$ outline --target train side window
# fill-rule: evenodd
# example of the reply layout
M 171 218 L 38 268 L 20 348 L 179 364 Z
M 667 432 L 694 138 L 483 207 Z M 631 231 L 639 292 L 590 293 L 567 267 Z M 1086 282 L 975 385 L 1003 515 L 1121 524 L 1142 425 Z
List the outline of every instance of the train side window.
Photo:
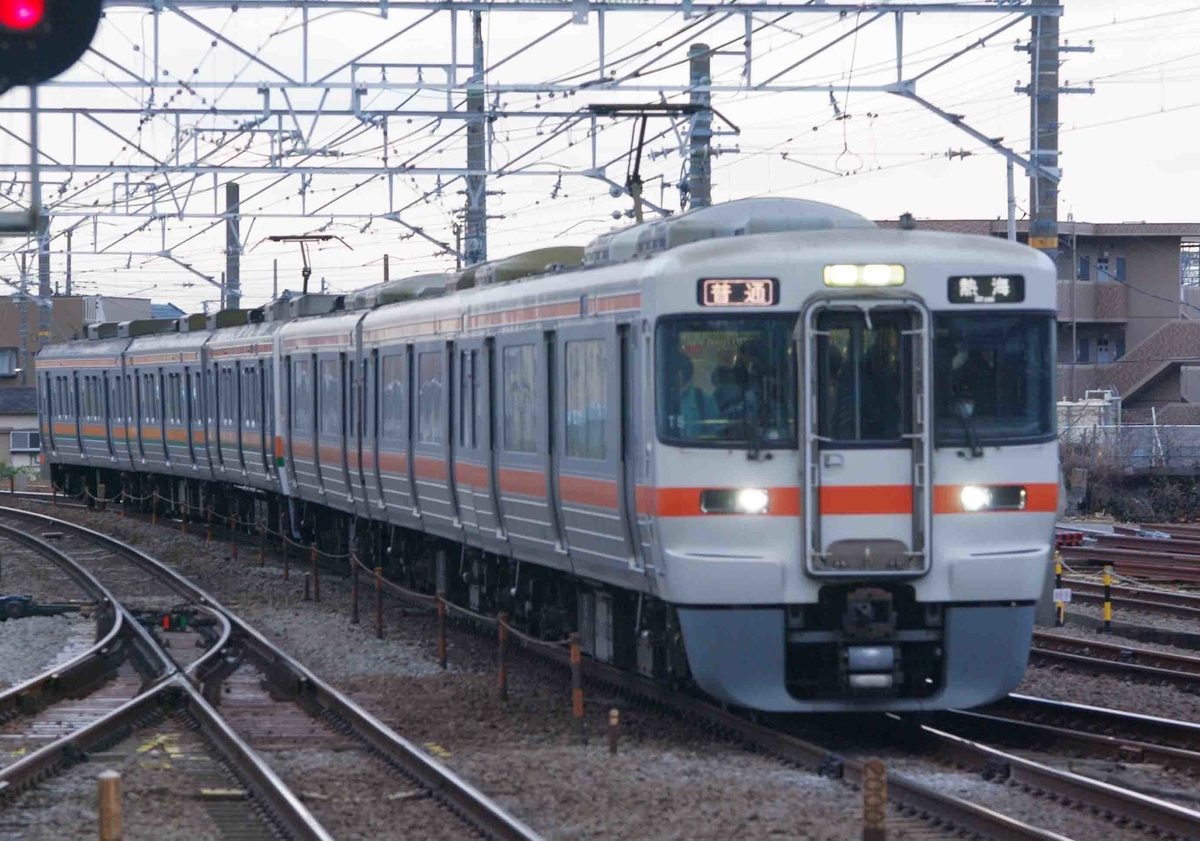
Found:
M 340 433 L 340 412 L 339 389 L 341 380 L 338 373 L 336 360 L 328 359 L 319 362 L 320 385 L 319 404 L 320 424 L 320 433 L 324 435 L 336 435 Z
M 311 363 L 308 359 L 293 361 L 292 398 L 292 410 L 290 414 L 294 430 L 298 432 L 312 432 L 312 400 Z
M 380 399 L 382 403 L 383 435 L 386 439 L 400 440 L 404 434 L 405 390 L 405 373 L 404 358 L 400 353 L 383 357 L 382 370 L 382 394 Z
M 200 401 L 199 396 L 201 379 L 200 374 L 197 372 L 189 375 L 189 381 L 191 405 L 191 417 L 194 424 L 200 416 Z
M 605 426 L 608 401 L 607 388 L 608 379 L 606 346 L 603 339 L 582 341 L 570 341 L 566 343 L 565 365 L 566 387 L 566 448 L 568 457 L 604 460 L 606 457 Z
M 459 370 L 460 390 L 458 427 L 459 433 L 459 444 L 463 447 L 469 447 L 473 446 L 469 439 L 470 393 L 471 370 L 469 366 L 470 352 L 463 349 L 460 353 L 460 366 Z
M 210 426 L 214 424 L 214 407 L 216 400 L 214 385 L 213 371 L 207 368 L 204 373 L 205 375 L 205 392 L 207 396 L 205 416 L 207 424 Z
M 504 405 L 504 449 L 511 452 L 537 453 L 538 392 L 537 385 L 536 345 L 529 344 L 504 348 L 503 359 Z
M 417 439 L 420 444 L 444 444 L 444 433 L 441 414 L 442 400 L 441 352 L 427 352 L 418 355 L 418 422 Z

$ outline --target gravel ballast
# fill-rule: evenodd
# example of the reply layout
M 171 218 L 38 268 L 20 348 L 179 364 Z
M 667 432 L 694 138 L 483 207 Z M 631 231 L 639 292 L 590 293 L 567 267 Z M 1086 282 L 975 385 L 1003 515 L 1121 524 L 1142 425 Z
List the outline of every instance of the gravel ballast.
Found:
M 1106 673 L 1093 673 L 1072 666 L 1031 663 L 1016 693 L 1096 706 L 1191 722 L 1200 721 L 1200 696 L 1174 685 L 1148 682 Z M 1164 652 L 1196 656 L 1198 652 L 1150 643 L 1127 641 L 1068 624 L 1061 628 L 1043 628 L 1039 630 L 1083 640 L 1122 644 Z
M 55 514 L 131 542 L 191 578 L 314 671 L 339 686 L 400 733 L 455 770 L 548 838 L 789 838 L 840 841 L 859 832 L 862 796 L 849 786 L 725 743 L 691 724 L 587 690 L 584 745 L 574 739 L 568 678 L 564 671 L 514 656 L 510 664 L 509 703 L 501 704 L 496 690 L 496 643 L 451 628 L 448 671 L 436 664 L 435 623 L 426 611 L 404 611 L 387 600 L 385 640 L 374 639 L 373 596 L 369 576 L 362 576 L 362 625 L 349 623 L 349 576 L 322 575 L 322 603 L 303 602 L 305 560 L 294 559 L 289 582 L 272 558 L 261 568 L 254 551 L 243 546 L 238 562 L 228 560 L 227 546 L 106 514 L 60 509 Z M 347 787 L 314 794 L 331 799 L 313 803 L 317 810 L 351 808 L 355 797 L 369 796 L 370 786 L 347 769 Z M 618 756 L 610 756 L 602 736 L 611 706 L 621 708 L 622 738 Z M 404 779 L 380 780 L 377 789 L 403 793 Z M 361 838 L 378 837 L 378 825 L 365 824 Z M 282 757 L 285 763 L 306 762 L 303 752 Z M 900 826 L 890 837 L 913 837 Z
M 229 836 L 214 818 L 201 792 L 209 788 L 238 789 L 241 785 L 214 758 L 198 734 L 172 718 L 135 734 L 103 754 L 93 754 L 86 763 L 77 764 L 60 776 L 51 777 L 0 811 L 0 837 L 34 841 L 94 841 L 98 833 L 97 775 L 106 770 L 117 770 L 121 775 L 123 841 L 221 841 Z M 260 824 L 260 834 L 249 837 L 266 837 L 267 827 L 248 811 L 237 816 L 236 823 L 249 830 L 248 824 Z
M 19 684 L 44 672 L 86 650 L 95 640 L 95 623 L 90 619 L 77 613 L 46 617 L 29 617 L 0 623 L 0 690 Z

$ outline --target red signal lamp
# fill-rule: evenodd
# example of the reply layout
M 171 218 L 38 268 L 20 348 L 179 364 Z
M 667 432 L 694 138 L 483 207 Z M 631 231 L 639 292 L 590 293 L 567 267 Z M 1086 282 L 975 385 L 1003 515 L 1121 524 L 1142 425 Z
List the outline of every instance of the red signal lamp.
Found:
M 0 0 L 0 25 L 9 29 L 23 32 L 35 28 L 42 22 L 45 11 L 44 0 Z

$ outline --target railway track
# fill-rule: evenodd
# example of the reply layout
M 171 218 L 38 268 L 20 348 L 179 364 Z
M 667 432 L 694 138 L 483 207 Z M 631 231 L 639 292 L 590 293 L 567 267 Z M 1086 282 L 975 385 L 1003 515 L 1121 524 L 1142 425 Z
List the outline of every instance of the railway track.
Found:
M 1180 591 L 1176 592 L 1119 585 L 1113 585 L 1110 590 L 1114 606 L 1200 621 L 1200 595 Z M 1066 577 L 1063 584 L 1072 590 L 1072 602 L 1080 602 L 1085 604 L 1102 605 L 1104 601 L 1104 586 L 1098 582 Z
M 1179 721 L 1064 701 L 1013 694 L 978 711 L 993 716 L 1109 737 L 1126 742 L 1136 742 L 1200 753 L 1200 723 Z
M 948 711 L 937 714 L 933 720 L 934 726 L 961 736 L 1041 751 L 1137 764 L 1150 764 L 1185 773 L 1193 777 L 1200 776 L 1200 725 L 1192 723 L 1130 713 L 1049 699 L 1010 695 L 1006 699 L 982 709 L 970 711 Z
M 99 680 L 94 673 L 113 664 L 96 658 L 112 652 L 115 641 L 127 635 L 138 642 L 148 688 L 115 709 L 0 770 L 0 799 L 9 801 L 47 775 L 111 745 L 129 733 L 168 717 L 198 731 L 244 784 L 255 805 L 268 813 L 273 824 L 295 839 L 323 839 L 337 836 L 319 820 L 319 805 L 310 810 L 284 778 L 310 780 L 321 773 L 314 765 L 277 772 L 264 755 L 280 762 L 299 751 L 355 752 L 357 764 L 396 770 L 410 789 L 396 800 L 395 817 L 454 823 L 450 838 L 476 834 L 495 839 L 536 839 L 536 833 L 298 663 L 188 580 L 131 546 L 72 523 L 17 509 L 0 509 L 0 531 L 73 569 L 97 601 L 113 607 L 115 630 L 107 628 L 96 654 L 77 658 L 83 676 L 71 682 L 72 691 L 85 691 Z M 111 579 L 114 590 L 165 603 L 200 610 L 213 617 L 222 630 L 210 648 L 182 669 L 105 585 Z M 36 704 L 45 689 L 62 694 L 60 669 L 4 693 L 16 715 Z M 62 547 L 54 547 L 31 532 L 49 533 Z M 433 836 L 444 831 L 425 824 L 416 831 Z
M 1200 688 L 1200 658 L 1107 642 L 1035 631 L 1031 658 L 1038 661 L 1062 664 L 1074 668 L 1191 688 Z
M 921 727 L 923 751 L 974 773 L 1007 780 L 1032 792 L 1095 814 L 1107 815 L 1115 824 L 1129 823 L 1155 834 L 1164 833 L 1182 838 L 1200 837 L 1200 813 L 1160 800 L 1063 771 L 964 738 L 947 728 Z M 742 743 L 796 765 L 820 768 L 825 773 L 861 785 L 862 759 L 830 746 L 829 739 L 803 738 L 779 722 L 758 721 L 718 708 L 707 701 L 667 690 L 640 677 L 585 659 L 582 667 L 587 680 L 632 698 L 701 722 Z M 1060 839 L 1067 837 L 1012 818 L 1002 813 L 937 789 L 907 774 L 889 771 L 888 783 L 895 826 L 906 826 L 915 837 L 967 834 L 985 838 L 1018 839 Z M 518 639 L 513 647 L 568 668 L 568 653 L 556 649 L 523 646 Z M 1180 748 L 1174 760 L 1191 768 L 1188 750 Z M 405 590 L 390 586 L 386 590 L 393 597 L 405 602 Z M 1157 746 L 1156 758 L 1171 753 L 1167 746 Z M 411 605 L 427 609 L 428 600 L 412 600 Z M 955 726 L 966 726 L 960 718 Z M 1089 740 L 1077 735 L 1079 743 Z

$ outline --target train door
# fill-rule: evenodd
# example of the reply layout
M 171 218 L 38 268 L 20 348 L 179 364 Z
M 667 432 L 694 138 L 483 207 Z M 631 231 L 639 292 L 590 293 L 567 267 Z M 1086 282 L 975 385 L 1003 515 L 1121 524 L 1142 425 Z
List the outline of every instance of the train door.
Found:
M 821 301 L 807 308 L 802 322 L 805 330 L 804 376 L 805 484 L 803 494 L 809 539 L 805 554 L 808 573 L 823 577 L 874 575 L 912 576 L 926 572 L 929 562 L 927 547 L 931 524 L 931 445 L 928 422 L 931 415 L 929 316 L 925 307 L 904 301 Z
M 623 404 L 620 378 L 621 358 L 617 332 L 612 322 L 559 329 L 555 338 L 554 357 L 557 361 L 553 402 L 553 435 L 560 522 L 576 573 L 611 582 L 615 576 L 624 577 L 633 565 L 632 539 L 627 526 L 626 499 L 621 487 L 622 471 L 621 433 Z
M 110 410 L 108 414 L 108 426 L 113 445 L 113 455 L 115 460 L 122 461 L 128 457 L 127 439 L 124 415 L 124 382 L 123 375 L 118 368 L 109 380 L 110 404 Z
M 414 420 L 411 437 L 417 502 L 426 529 L 439 534 L 456 537 L 458 533 L 457 507 L 452 497 L 453 486 L 448 469 L 451 449 L 450 436 L 450 393 L 451 346 L 444 342 L 432 342 L 415 346 L 413 373 Z
M 158 368 L 151 376 L 151 385 L 153 392 L 154 419 L 161 447 L 161 455 L 165 465 L 170 465 L 170 456 L 166 433 L 166 397 L 165 376 L 162 368 Z
M 141 435 L 141 422 L 142 408 L 140 374 L 137 368 L 132 368 L 126 376 L 127 418 L 127 435 L 130 439 L 131 459 L 145 462 L 144 446 Z
M 365 439 L 363 449 L 367 452 L 360 451 L 360 464 L 369 465 L 369 470 L 364 470 L 364 490 L 371 506 L 382 506 L 384 498 L 380 467 L 380 439 L 382 431 L 381 418 L 382 411 L 381 400 L 381 386 L 380 357 L 378 349 L 372 349 L 368 354 L 364 354 L 362 365 L 362 397 L 363 413 L 360 424 Z
M 366 407 L 366 382 L 368 362 L 357 350 L 349 358 L 347 364 L 348 414 L 347 455 L 350 465 L 350 486 L 354 497 L 356 512 L 362 516 L 368 516 L 370 510 L 364 453 L 367 424 Z
M 477 494 L 488 490 L 489 480 L 486 448 L 481 446 L 478 379 L 481 372 L 480 358 L 484 342 L 480 339 L 456 342 L 454 348 L 455 360 L 453 389 L 454 488 L 461 522 L 470 543 L 481 544 L 480 530 L 481 525 L 476 507 Z
M 247 462 L 245 457 L 247 437 L 245 433 L 247 422 L 250 416 L 250 407 L 247 402 L 247 380 L 248 370 L 241 361 L 236 361 L 229 370 L 229 388 L 231 395 L 231 422 L 233 439 L 236 455 L 236 461 L 243 475 L 247 475 Z
M 48 442 L 50 451 L 53 455 L 57 455 L 57 447 L 54 426 L 56 416 L 55 411 L 55 403 L 53 395 L 53 378 L 47 373 L 42 376 L 43 388 L 43 396 L 40 409 L 42 413 L 41 427 L 43 432 L 44 440 Z
M 209 449 L 210 460 L 214 468 L 224 470 L 224 461 L 221 440 L 221 419 L 224 409 L 221 388 L 219 363 L 213 362 L 206 367 L 206 404 L 207 420 L 206 439 Z
M 114 421 L 114 407 L 110 398 L 111 383 L 109 374 L 106 370 L 102 375 L 102 393 L 100 397 L 102 404 L 102 422 L 104 426 L 107 449 L 111 460 L 116 461 L 116 449 L 114 443 L 112 425 Z
M 629 536 L 631 564 L 643 576 L 647 570 L 646 557 L 641 538 L 637 500 L 637 487 L 648 483 L 644 469 L 641 427 L 643 414 L 638 396 L 641 330 L 635 325 L 618 325 L 618 336 L 620 363 L 618 374 L 621 393 L 619 486 L 624 502 L 624 524 Z M 653 590 L 656 581 L 652 575 L 645 582 Z
M 351 449 L 354 445 L 351 433 L 353 428 L 353 393 L 352 382 L 354 366 L 347 353 L 343 352 L 338 355 L 338 395 L 339 423 L 337 429 L 338 459 L 344 493 L 353 510 L 355 499 L 351 478 Z M 357 460 L 357 451 L 353 456 Z
M 517 556 L 536 558 L 561 570 L 569 567 L 564 545 L 560 539 L 550 491 L 551 470 L 549 405 L 552 380 L 547 374 L 550 344 L 541 332 L 527 331 L 499 335 L 495 338 L 494 371 L 497 422 L 494 437 L 497 465 L 499 507 L 502 527 Z
M 198 370 L 192 372 L 192 448 L 197 457 L 197 463 L 212 476 L 212 458 L 209 450 L 208 419 L 208 397 L 204 390 L 204 365 L 203 357 Z
M 84 402 L 82 399 L 78 373 L 73 371 L 72 374 L 72 400 L 74 408 L 73 416 L 75 423 L 75 429 L 76 441 L 80 455 L 85 458 L 87 454 L 84 448 L 82 426 L 83 428 L 83 412 Z
M 272 367 L 269 361 L 260 359 L 257 368 L 258 381 L 255 387 L 260 448 L 264 477 L 270 478 L 274 471 L 274 439 L 273 406 L 270 400 Z

